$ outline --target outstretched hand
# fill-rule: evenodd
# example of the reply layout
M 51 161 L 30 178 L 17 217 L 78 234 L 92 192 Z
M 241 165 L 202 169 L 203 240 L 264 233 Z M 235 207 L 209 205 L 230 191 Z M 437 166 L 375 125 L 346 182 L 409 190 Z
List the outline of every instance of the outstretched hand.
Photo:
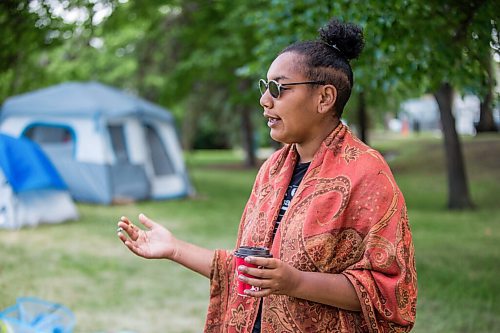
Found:
M 254 276 L 255 278 L 249 277 L 239 274 L 239 279 L 244 282 L 256 287 L 260 287 L 260 290 L 245 290 L 245 294 L 254 297 L 263 297 L 272 294 L 288 295 L 292 296 L 295 290 L 298 286 L 300 282 L 300 271 L 278 259 L 274 258 L 250 257 L 246 257 L 245 261 L 259 267 L 257 268 L 253 268 L 242 265 L 238 267 L 238 270 L 246 274 Z
M 118 229 L 117 234 L 121 241 L 134 253 L 139 256 L 150 259 L 172 259 L 175 253 L 175 239 L 169 230 L 145 216 L 144 214 L 139 214 L 139 220 L 146 230 L 141 229 L 132 223 L 127 217 L 123 216 L 117 223 Z

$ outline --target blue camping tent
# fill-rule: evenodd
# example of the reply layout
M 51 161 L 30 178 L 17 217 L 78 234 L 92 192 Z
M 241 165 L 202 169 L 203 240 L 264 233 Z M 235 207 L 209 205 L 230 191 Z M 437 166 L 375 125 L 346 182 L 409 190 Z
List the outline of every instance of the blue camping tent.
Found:
M 74 199 L 79 201 L 108 204 L 115 202 L 145 199 L 160 199 L 186 196 L 192 191 L 187 175 L 181 148 L 171 114 L 165 109 L 138 97 L 108 86 L 95 82 L 68 82 L 10 98 L 4 103 L 0 117 L 0 130 L 17 137 L 25 136 L 38 143 L 47 154 L 67 184 Z
M 78 216 L 76 208 L 68 193 L 66 185 L 50 161 L 37 144 L 27 139 L 18 139 L 0 133 L 0 228 L 17 228 L 27 225 L 33 226 L 42 223 L 55 223 L 77 218 Z
M 36 144 L 27 139 L 17 139 L 0 133 L 0 168 L 3 172 L 6 179 L 16 193 L 47 188 L 62 189 L 66 189 L 65 184 L 50 161 Z

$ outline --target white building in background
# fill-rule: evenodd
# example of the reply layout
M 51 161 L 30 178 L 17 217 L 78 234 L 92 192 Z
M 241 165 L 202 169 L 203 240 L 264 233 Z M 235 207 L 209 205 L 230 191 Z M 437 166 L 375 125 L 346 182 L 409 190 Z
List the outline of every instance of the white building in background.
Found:
M 433 96 L 427 95 L 417 99 L 411 99 L 404 102 L 400 105 L 400 110 L 398 118 L 401 122 L 401 131 L 412 129 L 416 131 L 420 130 L 425 131 L 429 131 L 440 130 L 441 128 L 440 118 L 438 106 Z
M 473 95 L 468 95 L 463 97 L 457 96 L 455 97 L 453 106 L 453 110 L 456 122 L 456 129 L 459 134 L 474 135 L 476 134 L 475 124 L 479 123 L 480 117 L 480 102 L 479 98 Z
M 432 95 L 426 95 L 420 98 L 407 100 L 400 105 L 400 112 L 398 118 L 400 124 L 394 123 L 391 127 L 394 131 L 399 127 L 401 131 L 407 130 L 420 131 L 441 131 L 441 123 L 439 109 L 438 105 L 435 99 Z M 479 98 L 473 95 L 460 96 L 456 94 L 453 103 L 453 112 L 456 123 L 455 123 L 458 134 L 465 135 L 476 135 L 475 125 L 479 121 L 480 113 L 480 102 Z M 499 120 L 499 109 L 494 109 L 494 119 Z

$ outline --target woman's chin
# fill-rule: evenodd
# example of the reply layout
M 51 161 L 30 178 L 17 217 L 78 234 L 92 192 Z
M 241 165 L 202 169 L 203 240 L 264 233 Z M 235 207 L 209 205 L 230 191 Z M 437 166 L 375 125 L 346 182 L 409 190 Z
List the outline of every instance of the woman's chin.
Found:
M 280 136 L 278 132 L 272 129 L 270 131 L 270 136 L 272 140 L 273 138 L 273 140 L 281 143 L 285 143 L 281 140 L 283 140 L 282 136 Z
M 271 139 L 282 144 L 289 144 L 293 143 L 292 141 L 287 139 L 285 136 L 279 134 L 281 134 L 281 133 L 271 130 L 270 135 Z

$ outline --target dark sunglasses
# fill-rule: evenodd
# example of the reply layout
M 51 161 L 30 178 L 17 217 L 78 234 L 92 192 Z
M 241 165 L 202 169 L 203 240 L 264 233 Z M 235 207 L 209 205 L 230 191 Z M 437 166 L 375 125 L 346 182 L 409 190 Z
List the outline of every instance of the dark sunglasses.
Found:
M 303 82 L 285 83 L 281 84 L 274 80 L 265 81 L 264 79 L 260 79 L 259 82 L 259 88 L 262 96 L 267 91 L 265 90 L 269 90 L 270 94 L 273 98 L 277 99 L 279 98 L 281 94 L 281 90 L 287 90 L 286 86 L 296 85 L 313 84 L 318 84 L 323 85 L 326 83 L 323 81 L 309 81 Z

